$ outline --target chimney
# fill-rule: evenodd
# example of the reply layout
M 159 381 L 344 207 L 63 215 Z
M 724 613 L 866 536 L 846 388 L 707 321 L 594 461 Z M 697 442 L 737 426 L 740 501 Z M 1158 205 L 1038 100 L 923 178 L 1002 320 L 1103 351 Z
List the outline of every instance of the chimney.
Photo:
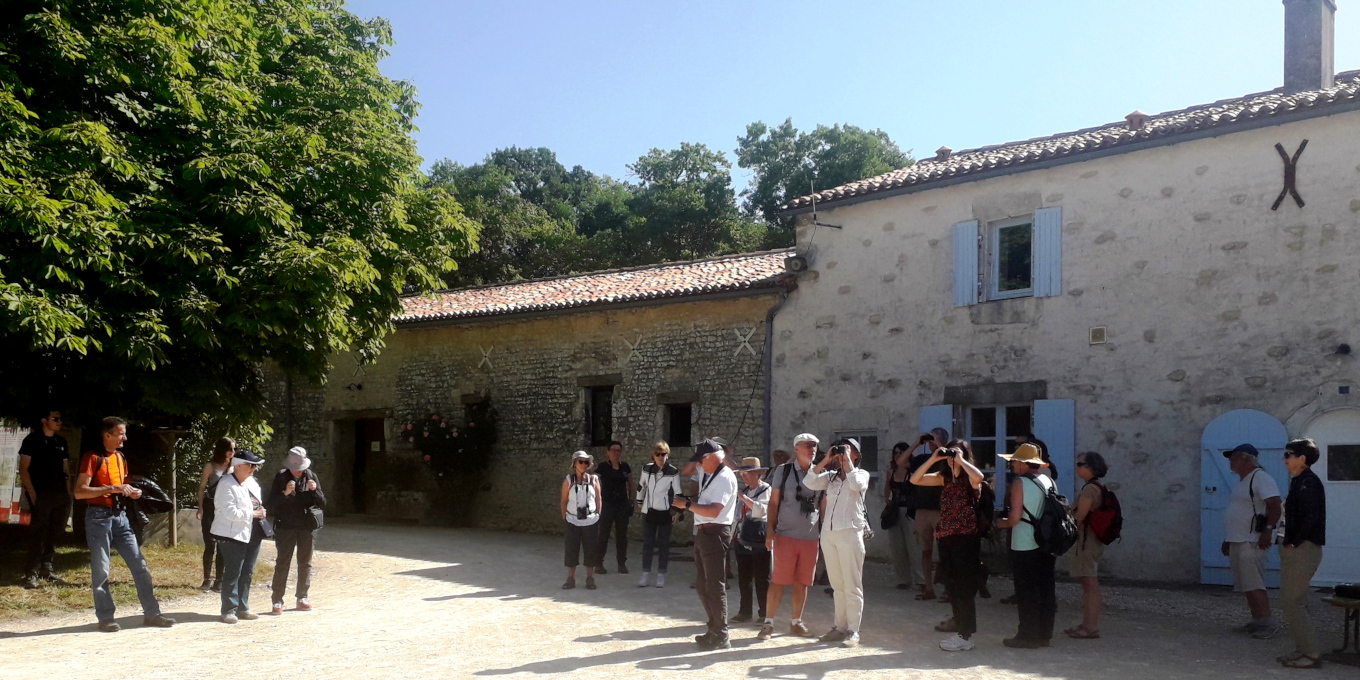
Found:
M 1334 83 L 1334 43 L 1335 37 L 1334 16 L 1336 9 L 1335 0 L 1283 0 L 1285 12 L 1284 67 L 1284 92 L 1288 94 L 1331 87 Z

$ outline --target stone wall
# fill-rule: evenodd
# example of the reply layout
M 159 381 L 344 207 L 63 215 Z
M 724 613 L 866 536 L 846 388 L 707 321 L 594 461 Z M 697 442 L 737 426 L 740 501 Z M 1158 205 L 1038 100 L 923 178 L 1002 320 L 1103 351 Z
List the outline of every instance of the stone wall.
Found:
M 775 320 L 773 431 L 777 445 L 803 429 L 875 428 L 885 449 L 895 440 L 915 438 L 919 408 L 945 402 L 948 391 L 993 383 L 1046 383 L 1047 398 L 1076 400 L 1076 451 L 1098 450 L 1108 457 L 1126 516 L 1123 541 L 1106 552 L 1106 566 L 1115 577 L 1195 581 L 1200 569 L 1200 433 L 1213 418 L 1235 408 L 1261 409 L 1298 431 L 1295 413 L 1321 396 L 1350 403 L 1336 388 L 1357 379 L 1354 360 L 1335 353 L 1339 343 L 1356 343 L 1355 326 L 1360 314 L 1360 112 L 1351 112 L 906 194 L 819 212 L 820 221 L 844 226 L 844 230 L 818 229 L 809 259 L 812 266 Z M 951 225 L 968 219 L 986 222 L 1053 206 L 1062 206 L 1062 295 L 953 307 Z M 1289 198 L 1277 211 L 1270 208 L 1283 186 L 1277 141 L 1292 153 L 1303 139 L 1311 140 L 1298 166 L 1298 188 L 1307 204 L 1302 210 Z M 1090 345 L 1088 331 L 1106 326 L 1109 342 Z M 804 249 L 812 233 L 804 218 L 797 240 Z M 880 539 L 872 549 L 887 554 Z
M 323 482 L 338 490 L 348 483 L 338 472 L 346 445 L 344 423 L 353 417 L 386 417 L 388 439 L 384 465 L 416 457 L 411 445 L 395 435 L 402 423 L 434 413 L 460 416 L 464 396 L 485 393 L 499 416 L 498 446 L 477 500 L 476 525 L 521 530 L 558 531 L 560 485 L 573 450 L 585 448 L 601 460 L 604 448 L 587 446 L 585 382 L 616 382 L 613 413 L 614 437 L 625 444 L 625 459 L 639 469 L 655 441 L 664 437 L 662 395 L 693 397 L 692 437 L 722 435 L 744 452 L 759 452 L 765 433 L 764 337 L 766 315 L 780 297 L 773 291 L 756 296 L 652 305 L 606 311 L 588 311 L 516 320 L 488 320 L 421 328 L 403 327 L 387 339 L 387 347 L 374 365 L 358 370 L 351 356 L 338 356 L 326 387 L 294 386 L 294 440 L 311 450 Z M 271 405 L 275 435 L 270 453 L 278 457 L 286 448 L 285 396 L 280 375 L 271 374 Z M 413 490 L 430 492 L 436 484 L 429 479 L 408 480 Z M 687 459 L 691 449 L 676 449 L 672 458 Z

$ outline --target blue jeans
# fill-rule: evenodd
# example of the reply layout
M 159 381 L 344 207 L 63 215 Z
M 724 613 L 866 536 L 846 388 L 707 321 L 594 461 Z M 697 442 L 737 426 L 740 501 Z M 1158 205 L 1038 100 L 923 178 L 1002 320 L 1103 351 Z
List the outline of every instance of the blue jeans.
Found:
M 241 611 L 250 611 L 249 598 L 252 579 L 261 545 L 262 534 L 257 528 L 252 534 L 251 541 L 247 543 L 223 540 L 219 543 L 218 548 L 224 556 L 224 562 L 221 586 L 221 613 L 225 615 Z
M 115 513 L 108 507 L 91 504 L 87 506 L 85 521 L 87 542 L 91 555 L 91 573 L 94 604 L 97 617 L 100 623 L 114 621 L 116 607 L 111 593 L 109 579 L 112 550 L 116 550 L 124 560 L 132 574 L 144 616 L 151 617 L 162 613 L 155 597 L 152 576 L 125 514 L 121 512 Z
M 650 571 L 652 563 L 653 552 L 656 551 L 658 555 L 658 573 L 667 573 L 669 554 L 669 546 L 673 525 L 669 523 L 662 524 L 649 521 L 644 514 L 643 527 L 643 545 L 642 568 L 644 573 Z

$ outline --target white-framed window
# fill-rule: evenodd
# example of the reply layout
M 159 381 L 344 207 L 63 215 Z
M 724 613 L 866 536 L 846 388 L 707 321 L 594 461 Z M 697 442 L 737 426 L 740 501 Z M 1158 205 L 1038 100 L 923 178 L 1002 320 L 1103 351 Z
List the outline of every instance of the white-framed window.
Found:
M 1034 296 L 1034 227 L 1032 217 L 1027 216 L 993 223 L 989 225 L 988 263 L 988 299 L 994 300 Z
M 1062 289 L 1062 254 L 1061 243 L 1063 218 L 1061 206 L 1037 209 L 1032 213 L 982 225 L 976 220 L 956 223 L 952 229 L 953 261 L 953 304 L 957 307 L 1010 298 L 1059 296 Z
M 878 431 L 850 430 L 852 431 L 839 431 L 835 433 L 835 439 L 854 438 L 859 442 L 861 457 L 859 467 L 869 472 L 873 478 L 877 478 L 879 473 L 878 438 Z
M 973 449 L 978 468 L 990 470 L 998 468 L 997 454 L 1014 452 L 1016 445 L 1015 437 L 1031 432 L 1033 428 L 1033 404 L 971 406 L 966 409 L 968 440 Z

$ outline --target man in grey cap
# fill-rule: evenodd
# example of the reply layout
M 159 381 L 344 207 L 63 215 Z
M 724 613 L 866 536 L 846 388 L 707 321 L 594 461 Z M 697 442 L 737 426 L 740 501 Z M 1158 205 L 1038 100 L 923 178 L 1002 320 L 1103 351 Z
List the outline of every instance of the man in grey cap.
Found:
M 1265 581 L 1265 563 L 1282 511 L 1281 495 L 1277 483 L 1258 463 L 1258 450 L 1248 442 L 1222 453 L 1228 459 L 1230 469 L 1240 477 L 1223 515 L 1225 535 L 1221 549 L 1224 556 L 1228 557 L 1234 590 L 1245 595 L 1252 617 L 1251 621 L 1235 629 L 1259 639 L 1271 639 L 1282 633 L 1282 627 L 1271 616 Z
M 738 484 L 732 469 L 724 464 L 724 454 L 721 446 L 711 440 L 704 440 L 696 445 L 691 462 L 697 463 L 702 470 L 698 496 L 693 501 L 677 496 L 673 502 L 674 507 L 692 512 L 697 530 L 695 540 L 696 590 L 708 616 L 707 632 L 694 638 L 700 648 L 706 650 L 731 648 L 728 625 L 725 570 L 725 559 L 731 543 L 737 507 Z
M 297 610 L 310 611 L 309 592 L 315 530 L 320 527 L 326 502 L 317 475 L 309 469 L 311 462 L 304 447 L 294 447 L 289 450 L 282 469 L 276 476 L 264 504 L 274 521 L 277 554 L 272 584 L 272 615 L 282 615 L 289 573 L 294 550 L 297 556 L 298 574 L 295 594 Z

